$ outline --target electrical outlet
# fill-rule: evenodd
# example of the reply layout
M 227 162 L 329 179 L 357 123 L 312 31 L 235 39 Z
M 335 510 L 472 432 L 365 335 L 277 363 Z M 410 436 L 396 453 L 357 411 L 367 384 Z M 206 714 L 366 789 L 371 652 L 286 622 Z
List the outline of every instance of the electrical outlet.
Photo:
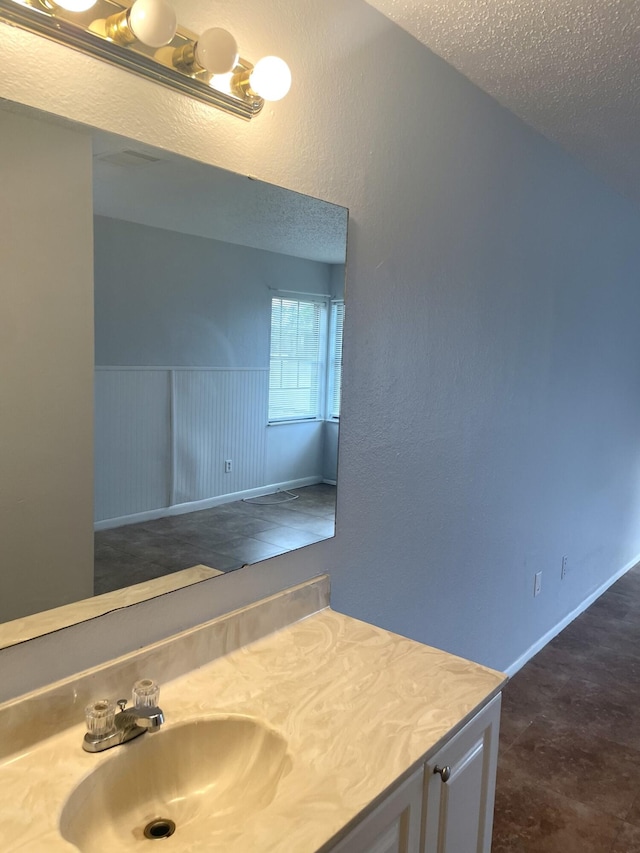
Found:
M 232 461 L 231 459 L 227 459 L 226 461 L 225 459 L 224 467 L 225 473 L 231 473 L 232 471 Z
M 563 554 L 562 558 L 561 571 L 561 579 L 565 579 L 568 569 L 568 556 Z
M 535 573 L 534 582 L 534 597 L 538 596 L 541 591 L 541 587 L 542 571 Z

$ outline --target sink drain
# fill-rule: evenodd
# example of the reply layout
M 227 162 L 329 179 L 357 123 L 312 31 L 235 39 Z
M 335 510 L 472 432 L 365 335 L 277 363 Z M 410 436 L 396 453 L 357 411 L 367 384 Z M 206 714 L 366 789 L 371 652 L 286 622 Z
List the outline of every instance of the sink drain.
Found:
M 144 836 L 149 839 L 160 839 L 170 837 L 175 831 L 176 827 L 175 822 L 169 819 L 159 818 L 151 821 L 144 827 Z

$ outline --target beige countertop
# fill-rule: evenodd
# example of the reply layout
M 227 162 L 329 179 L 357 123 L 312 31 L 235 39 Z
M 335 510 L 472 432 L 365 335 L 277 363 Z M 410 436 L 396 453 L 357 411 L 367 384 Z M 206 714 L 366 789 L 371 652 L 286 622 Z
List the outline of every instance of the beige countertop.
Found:
M 209 832 L 206 838 L 184 845 L 179 832 L 162 842 L 163 853 L 224 850 L 230 853 L 316 853 L 375 802 L 393 782 L 431 754 L 497 692 L 507 679 L 503 674 L 377 628 L 326 608 L 162 685 L 161 702 L 166 718 L 165 730 L 182 721 L 232 713 L 256 717 L 285 736 L 291 761 L 271 803 L 257 813 L 246 815 L 239 806 L 237 824 L 221 838 Z M 52 853 L 77 849 L 59 836 L 58 823 L 64 803 L 77 784 L 98 765 L 131 746 L 127 744 L 94 756 L 81 750 L 84 722 L 29 747 L 21 754 L 9 755 L 0 766 L 2 853 Z
M 69 626 L 154 597 L 221 574 L 218 570 L 200 564 L 195 566 L 167 575 L 55 608 L 0 624 L 0 648 L 7 647 Z

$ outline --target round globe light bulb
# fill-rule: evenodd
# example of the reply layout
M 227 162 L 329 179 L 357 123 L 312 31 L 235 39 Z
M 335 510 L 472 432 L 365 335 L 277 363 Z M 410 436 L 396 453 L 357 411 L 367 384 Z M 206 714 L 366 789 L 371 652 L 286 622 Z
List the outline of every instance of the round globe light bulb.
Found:
M 175 12 L 167 0 L 135 0 L 130 10 L 128 18 L 129 27 L 137 39 L 142 43 L 150 47 L 157 48 L 169 44 L 175 35 L 177 28 L 177 20 Z
M 268 56 L 258 60 L 249 77 L 251 89 L 266 101 L 277 101 L 284 97 L 289 91 L 292 79 L 290 69 L 284 60 L 275 56 Z
M 60 2 L 56 0 L 55 5 L 68 11 L 73 12 L 82 12 L 86 11 L 95 5 L 96 0 L 60 0 Z
M 211 28 L 204 31 L 199 37 L 195 47 L 195 57 L 198 64 L 212 74 L 224 74 L 232 70 L 238 61 L 238 48 L 234 36 L 226 30 L 221 28 Z

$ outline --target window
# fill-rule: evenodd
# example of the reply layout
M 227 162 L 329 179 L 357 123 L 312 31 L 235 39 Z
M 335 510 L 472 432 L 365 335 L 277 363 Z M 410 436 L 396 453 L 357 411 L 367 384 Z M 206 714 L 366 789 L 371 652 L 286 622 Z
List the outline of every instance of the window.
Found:
M 323 416 L 322 406 L 325 384 L 325 364 L 327 320 L 327 302 L 318 297 L 289 298 L 282 296 L 272 298 L 271 313 L 271 332 L 268 418 L 270 422 L 288 420 L 318 419 Z
M 329 365 L 327 411 L 329 419 L 339 419 L 340 413 L 342 357 L 344 310 L 344 301 L 337 300 L 332 303 L 331 310 L 331 321 L 329 345 Z

